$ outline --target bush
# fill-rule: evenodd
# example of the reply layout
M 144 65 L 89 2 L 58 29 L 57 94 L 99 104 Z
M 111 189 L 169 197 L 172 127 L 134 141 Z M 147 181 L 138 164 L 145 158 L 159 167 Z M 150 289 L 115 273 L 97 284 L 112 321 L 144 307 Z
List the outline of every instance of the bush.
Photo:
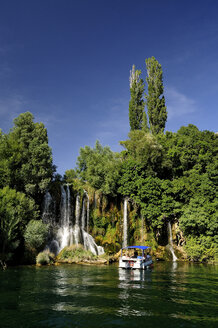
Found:
M 71 262 L 80 262 L 86 260 L 96 260 L 97 258 L 97 256 L 95 255 L 90 251 L 84 249 L 82 245 L 72 245 L 68 247 L 66 247 L 58 254 L 57 259 L 62 261 Z
M 26 230 L 24 234 L 25 242 L 28 248 L 38 250 L 38 251 L 44 248 L 48 231 L 48 225 L 44 224 L 41 220 L 31 220 L 28 224 L 26 228 Z
M 45 250 L 45 251 L 39 253 L 36 258 L 36 263 L 39 264 L 44 265 L 49 264 L 54 262 L 54 257 L 55 257 L 53 253 L 49 252 L 49 250 Z

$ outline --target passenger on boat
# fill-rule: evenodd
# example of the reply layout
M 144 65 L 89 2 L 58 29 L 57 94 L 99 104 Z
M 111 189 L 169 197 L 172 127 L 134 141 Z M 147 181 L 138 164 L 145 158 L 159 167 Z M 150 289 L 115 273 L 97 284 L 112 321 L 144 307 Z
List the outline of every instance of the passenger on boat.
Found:
M 146 259 L 146 260 L 150 260 L 151 258 L 150 254 L 148 253 L 147 252 Z
M 134 251 L 134 256 L 133 254 L 132 258 L 137 258 L 138 256 L 138 252 L 136 251 Z

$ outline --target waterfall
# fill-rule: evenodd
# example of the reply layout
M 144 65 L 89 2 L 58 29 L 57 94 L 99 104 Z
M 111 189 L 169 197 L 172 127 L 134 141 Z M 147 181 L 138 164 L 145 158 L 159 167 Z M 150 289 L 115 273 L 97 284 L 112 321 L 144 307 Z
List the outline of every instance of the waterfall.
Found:
M 124 200 L 123 218 L 123 247 L 127 247 L 128 243 L 128 199 L 127 196 Z
M 60 213 L 61 211 L 60 224 L 62 226 L 69 226 L 69 213 L 68 208 L 70 194 L 69 196 L 69 187 L 68 185 L 67 194 L 63 186 L 61 186 L 61 198 Z
M 77 244 L 81 243 L 82 245 L 80 234 L 80 197 L 79 192 L 76 197 L 76 201 L 75 214 L 75 224 L 73 228 L 72 235 L 73 233 L 73 244 L 79 245 Z
M 85 202 L 85 198 L 83 198 L 82 210 L 81 225 L 81 226 L 84 231 L 85 227 L 85 221 L 86 211 L 85 204 L 86 206 Z
M 51 211 L 52 199 L 52 198 L 49 192 L 47 190 L 44 197 L 44 203 L 43 210 L 42 219 L 44 223 L 49 223 L 52 213 Z
M 89 198 L 88 193 L 86 193 L 87 197 L 87 229 L 86 227 L 87 234 L 89 231 L 89 206 L 90 206 L 89 202 Z
M 84 194 L 83 199 L 82 208 L 81 225 L 82 229 L 87 231 L 88 233 L 89 227 L 89 198 L 88 194 L 84 189 Z
M 171 224 L 172 223 L 168 222 L 168 232 L 169 244 L 169 248 L 173 258 L 173 262 L 177 261 L 177 258 L 174 252 L 173 247 L 172 233 Z
M 89 226 L 89 200 L 88 193 L 84 192 L 81 218 L 80 215 L 80 197 L 79 192 L 76 197 L 75 216 L 75 225 L 72 227 L 71 216 L 72 211 L 71 202 L 70 189 L 69 184 L 65 186 L 61 186 L 60 218 L 58 226 L 54 221 L 52 225 L 52 232 L 50 242 L 48 248 L 56 254 L 61 251 L 64 247 L 69 246 L 73 244 L 82 244 L 86 250 L 90 250 L 94 255 L 99 255 L 104 253 L 104 249 L 96 244 L 93 237 L 85 231 L 85 228 Z M 50 213 L 49 209 L 52 202 L 52 198 L 50 194 L 46 193 L 45 197 L 44 208 L 44 217 L 46 217 L 46 213 Z M 87 216 L 87 222 L 85 221 Z
M 68 183 L 67 185 L 67 205 L 66 212 L 67 220 L 67 224 L 69 225 L 71 213 L 70 198 L 70 191 Z
M 104 254 L 104 248 L 100 246 L 98 246 L 95 242 L 93 237 L 85 231 L 84 230 L 82 231 L 84 244 L 83 244 L 85 249 L 88 250 L 89 250 L 95 255 L 100 255 Z
M 75 223 L 78 227 L 79 226 L 80 216 L 80 196 L 81 195 L 77 194 L 76 201 L 76 206 L 75 216 L 76 218 Z
M 61 215 L 60 220 L 60 227 L 58 231 L 58 235 L 60 240 L 60 250 L 69 245 L 71 240 L 71 236 L 70 217 L 70 192 L 69 185 L 67 185 L 67 193 L 65 190 L 64 186 L 61 186 L 61 206 L 60 211 Z

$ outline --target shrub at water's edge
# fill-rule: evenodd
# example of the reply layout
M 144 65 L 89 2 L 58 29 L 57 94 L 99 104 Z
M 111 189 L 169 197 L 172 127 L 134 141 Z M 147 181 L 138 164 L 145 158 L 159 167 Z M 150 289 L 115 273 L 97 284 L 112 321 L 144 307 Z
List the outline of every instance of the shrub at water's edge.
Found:
M 36 258 L 36 264 L 39 265 L 45 265 L 54 263 L 54 257 L 55 257 L 53 253 L 52 254 L 49 250 L 45 250 L 45 251 L 39 253 Z

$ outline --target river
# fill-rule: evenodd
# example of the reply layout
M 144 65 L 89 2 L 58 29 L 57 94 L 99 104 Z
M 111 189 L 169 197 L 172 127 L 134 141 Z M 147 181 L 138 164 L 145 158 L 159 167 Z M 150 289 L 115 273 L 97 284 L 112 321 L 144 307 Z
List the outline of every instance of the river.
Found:
M 81 327 L 89 328 L 108 327 L 159 327 L 163 328 L 196 327 L 218 327 L 218 266 L 184 263 L 159 262 L 155 264 L 152 271 L 143 272 L 119 270 L 117 265 L 103 266 L 68 265 L 41 267 L 28 266 L 8 268 L 4 271 L 0 270 L 0 328 L 56 327 L 60 328 Z

